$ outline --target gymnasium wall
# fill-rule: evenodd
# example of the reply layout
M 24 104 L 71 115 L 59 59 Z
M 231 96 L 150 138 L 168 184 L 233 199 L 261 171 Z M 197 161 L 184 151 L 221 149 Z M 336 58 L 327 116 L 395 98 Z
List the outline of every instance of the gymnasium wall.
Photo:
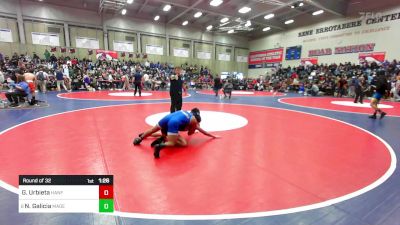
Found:
M 134 53 L 138 52 L 140 47 L 141 52 L 145 53 L 147 45 L 154 45 L 163 46 L 164 50 L 163 55 L 147 55 L 150 61 L 168 62 L 178 66 L 185 63 L 208 66 L 215 73 L 236 71 L 247 74 L 247 63 L 236 62 L 236 54 L 248 54 L 248 39 L 240 36 L 211 33 L 188 26 L 185 27 L 142 20 L 123 16 L 118 14 L 114 15 L 105 14 L 101 15 L 95 12 L 82 9 L 51 5 L 36 2 L 21 0 L 20 4 L 15 0 L 0 0 L 0 29 L 5 28 L 12 30 L 13 42 L 0 42 L 0 51 L 6 55 L 11 55 L 15 52 L 29 54 L 36 52 L 41 58 L 45 49 L 50 50 L 51 46 L 38 45 L 32 44 L 32 32 L 49 32 L 59 28 L 60 46 L 62 47 L 69 46 L 76 49 L 76 53 L 70 54 L 67 49 L 67 53 L 60 53 L 60 47 L 55 52 L 56 56 L 66 55 L 75 56 L 79 58 L 95 58 L 95 54 L 88 56 L 88 49 L 76 48 L 76 37 L 85 37 L 99 39 L 100 49 L 105 49 L 104 32 L 108 35 L 108 49 L 113 50 L 113 41 L 126 41 L 128 37 L 134 44 Z M 21 44 L 17 23 L 17 10 L 20 6 L 24 25 L 26 44 Z M 220 61 L 215 53 L 228 48 L 236 50 L 232 53 L 230 61 Z M 177 57 L 173 55 L 173 48 L 183 48 L 184 43 L 189 50 L 189 57 Z M 202 49 L 211 53 L 211 59 L 198 59 L 196 52 Z M 66 26 L 69 33 L 69 44 L 65 38 L 65 30 Z M 120 55 L 120 59 L 129 60 L 127 52 L 124 58 Z M 133 56 L 134 60 L 144 61 Z M 167 49 L 167 40 L 169 40 L 169 49 Z M 140 34 L 140 42 L 137 35 Z
M 375 43 L 374 52 L 386 52 L 386 59 L 392 60 L 395 59 L 400 59 L 400 48 L 397 40 L 400 35 L 400 7 L 378 12 L 380 14 L 370 15 L 373 16 L 396 14 L 399 19 L 371 24 L 371 19 L 367 22 L 367 18 L 363 18 L 359 15 L 353 18 L 336 19 L 290 30 L 271 35 L 266 37 L 251 41 L 249 45 L 250 51 L 256 51 L 276 48 L 278 45 L 285 48 L 298 45 L 302 45 L 302 52 L 301 57 L 305 58 L 309 57 L 309 51 L 312 50 L 330 48 L 334 51 L 336 47 L 340 47 L 352 45 L 358 45 L 370 43 Z M 359 53 L 349 53 L 347 54 L 336 54 L 320 56 L 317 57 L 319 63 L 341 63 L 346 62 L 359 63 Z M 347 23 L 362 20 L 361 26 L 354 27 L 336 31 L 332 31 L 316 34 L 316 29 Z M 249 76 L 256 77 L 270 71 L 270 69 L 249 69 Z M 300 65 L 300 60 L 291 60 L 289 61 L 283 60 L 283 66 L 296 66 Z M 313 29 L 313 34 L 299 37 L 299 33 Z

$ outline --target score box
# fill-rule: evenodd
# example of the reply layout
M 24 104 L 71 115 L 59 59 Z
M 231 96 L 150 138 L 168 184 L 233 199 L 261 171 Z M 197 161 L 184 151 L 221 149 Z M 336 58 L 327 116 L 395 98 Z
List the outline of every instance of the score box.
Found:
M 114 212 L 113 187 L 113 175 L 19 175 L 19 213 L 98 213 L 109 213 Z
M 103 185 L 99 186 L 99 212 L 113 212 L 114 205 L 113 196 L 113 186 L 111 185 Z

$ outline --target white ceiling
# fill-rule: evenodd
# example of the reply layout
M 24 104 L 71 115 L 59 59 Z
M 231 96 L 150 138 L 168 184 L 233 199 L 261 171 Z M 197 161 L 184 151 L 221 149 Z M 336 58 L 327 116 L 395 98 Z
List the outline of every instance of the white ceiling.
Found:
M 155 15 L 159 15 L 160 19 L 156 23 L 161 23 L 181 25 L 186 20 L 190 23 L 186 26 L 196 27 L 205 30 L 208 25 L 214 25 L 213 32 L 225 32 L 231 28 L 236 27 L 235 33 L 248 37 L 251 39 L 300 26 L 307 25 L 329 19 L 343 17 L 349 15 L 354 15 L 367 10 L 377 10 L 400 5 L 400 0 L 305 0 L 301 1 L 297 0 L 224 0 L 220 6 L 216 7 L 210 6 L 210 0 L 136 0 L 131 4 L 126 4 L 126 0 L 42 0 L 46 4 L 51 4 L 96 11 L 100 13 L 120 13 L 122 8 L 126 8 L 127 12 L 126 17 L 133 17 L 152 21 Z M 244 14 L 239 13 L 238 11 L 242 6 L 247 6 L 251 8 L 251 12 Z M 250 20 L 252 24 L 247 31 L 240 31 L 239 28 L 245 28 L 244 25 L 247 20 Z M 224 17 L 230 18 L 230 22 L 221 27 L 219 20 Z M 168 12 L 161 11 L 165 4 L 172 4 L 172 9 Z M 312 12 L 319 10 L 322 9 L 326 12 L 318 16 L 312 16 Z M 292 9 L 290 6 L 303 1 L 304 6 Z M 264 16 L 270 13 L 274 13 L 275 17 L 269 20 L 265 20 Z M 294 19 L 295 23 L 286 26 L 283 22 L 289 19 Z M 194 18 L 194 14 L 199 11 L 204 14 L 199 18 Z M 271 30 L 263 33 L 262 29 L 269 26 Z

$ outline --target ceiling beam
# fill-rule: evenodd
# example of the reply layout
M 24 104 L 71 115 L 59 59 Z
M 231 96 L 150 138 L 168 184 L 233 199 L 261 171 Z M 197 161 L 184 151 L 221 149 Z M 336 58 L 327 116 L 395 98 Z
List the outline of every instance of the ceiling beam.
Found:
M 299 1 L 297 0 L 293 0 L 287 3 L 285 3 L 279 4 L 281 5 L 270 10 L 262 12 L 263 13 L 259 13 L 249 18 L 250 19 L 254 19 L 258 17 L 272 13 L 277 11 L 281 9 L 287 7 L 291 7 L 289 6 Z M 276 2 L 280 2 L 279 0 L 275 0 L 277 1 L 273 1 Z
M 268 27 L 274 28 L 282 31 L 285 30 L 283 27 L 273 24 L 264 23 L 257 21 L 253 20 L 252 23 L 257 24 L 263 26 L 263 28 Z
M 146 0 L 142 5 L 137 12 L 138 13 L 139 13 L 144 9 L 147 4 L 148 4 L 149 0 Z
M 180 18 L 180 17 L 184 15 L 188 12 L 194 9 L 195 9 L 196 6 L 203 2 L 203 0 L 198 0 L 194 3 L 190 5 L 192 6 L 186 8 L 183 12 L 180 13 L 176 16 L 167 22 L 167 23 L 171 23 L 176 20 Z
M 198 8 L 197 7 L 193 7 L 192 6 L 192 10 L 198 10 L 204 13 L 211 14 L 209 15 L 214 15 L 220 17 L 236 17 L 236 15 L 232 15 L 226 14 L 223 13 L 210 10 Z M 170 4 L 174 6 L 174 5 L 179 7 L 184 8 L 186 9 L 191 7 L 183 4 L 173 2 L 166 0 L 157 0 L 165 4 Z M 223 5 L 224 4 L 230 1 L 230 0 L 227 1 L 224 1 Z
M 286 5 L 286 3 L 284 3 L 279 0 L 252 0 L 255 2 L 264 3 L 272 5 L 277 5 L 279 6 Z
M 323 3 L 319 0 L 320 1 L 312 0 L 306 0 L 306 2 L 316 7 L 333 14 L 342 17 L 344 17 L 346 13 L 347 8 L 347 4 L 342 3 L 342 4 L 336 2 L 331 0 L 327 1 L 324 0 Z
M 219 17 L 229 17 L 233 18 L 238 16 L 237 15 L 233 15 L 225 14 L 218 12 L 202 9 L 196 8 L 197 5 L 192 7 L 189 7 L 186 5 L 181 4 L 177 3 L 173 3 L 167 0 L 158 0 L 161 2 L 167 4 L 169 4 L 184 8 L 193 10 L 197 10 L 201 11 L 210 15 L 216 16 L 215 20 L 212 21 L 219 21 L 218 18 Z M 277 29 L 283 31 L 281 30 L 286 30 L 282 27 L 274 24 L 259 22 L 261 21 L 254 21 L 254 23 L 262 26 L 265 27 L 269 26 L 269 27 Z M 227 1 L 224 1 L 223 5 L 224 4 L 228 3 L 230 0 Z M 174 20 L 172 19 L 167 23 L 170 23 Z M 188 11 L 186 10 L 182 13 L 186 13 Z M 279 1 L 280 2 L 279 0 L 275 0 L 275 1 Z M 211 23 L 207 23 L 208 25 Z

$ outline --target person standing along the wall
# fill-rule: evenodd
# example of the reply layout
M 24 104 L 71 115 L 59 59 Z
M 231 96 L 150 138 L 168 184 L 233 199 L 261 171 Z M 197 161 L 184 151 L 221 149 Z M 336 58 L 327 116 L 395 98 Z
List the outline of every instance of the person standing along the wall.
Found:
M 130 81 L 129 76 L 129 74 L 127 73 L 123 75 L 121 79 L 122 79 L 123 85 L 122 90 L 124 91 L 128 91 L 130 89 L 129 84 L 130 86 L 129 79 Z
M 385 71 L 379 71 L 378 74 L 378 78 L 376 83 L 376 87 L 374 95 L 372 97 L 370 105 L 374 110 L 374 111 L 373 115 L 369 116 L 369 118 L 374 119 L 378 118 L 376 117 L 377 113 L 380 113 L 380 119 L 381 119 L 388 113 L 383 112 L 378 106 L 380 99 L 385 96 L 387 90 L 388 91 L 390 89 L 386 78 Z
M 344 97 L 342 96 L 346 94 L 346 91 L 348 83 L 346 79 L 345 75 L 342 75 L 341 79 L 338 82 L 338 95 L 337 95 L 339 98 Z
M 2 90 L 3 86 L 3 85 L 5 81 L 4 73 L 0 70 L 0 90 Z
M 139 97 L 141 97 L 142 80 L 142 75 L 139 69 L 136 69 L 136 71 L 134 77 L 134 81 L 133 79 L 135 89 L 134 91 L 134 95 L 135 97 L 138 90 L 139 92 Z
M 218 95 L 219 90 L 223 87 L 222 86 L 221 80 L 218 76 L 218 74 L 216 74 L 214 80 L 214 85 L 213 89 L 215 93 L 216 98 Z
M 64 80 L 64 76 L 60 69 L 58 69 L 58 71 L 57 69 L 55 73 L 56 79 L 57 89 L 60 93 L 61 89 L 60 85 L 62 85 L 65 90 L 68 91 L 68 90 L 65 84 Z
M 230 78 L 227 78 L 225 81 L 225 83 L 223 87 L 224 98 L 230 97 L 228 98 L 231 99 L 231 97 L 233 88 L 233 84 Z
M 363 76 L 362 75 L 358 77 L 355 82 L 355 96 L 354 103 L 359 103 L 363 104 L 364 93 L 367 85 L 365 80 Z
M 50 52 L 46 49 L 44 53 L 44 55 L 46 62 L 49 62 L 50 56 Z
M 397 74 L 395 86 L 394 100 L 396 101 L 400 101 L 400 70 Z
M 173 113 L 173 112 L 181 110 L 182 106 L 182 92 L 183 82 L 179 73 L 175 75 L 174 74 L 170 76 L 170 91 L 171 103 L 170 112 Z

